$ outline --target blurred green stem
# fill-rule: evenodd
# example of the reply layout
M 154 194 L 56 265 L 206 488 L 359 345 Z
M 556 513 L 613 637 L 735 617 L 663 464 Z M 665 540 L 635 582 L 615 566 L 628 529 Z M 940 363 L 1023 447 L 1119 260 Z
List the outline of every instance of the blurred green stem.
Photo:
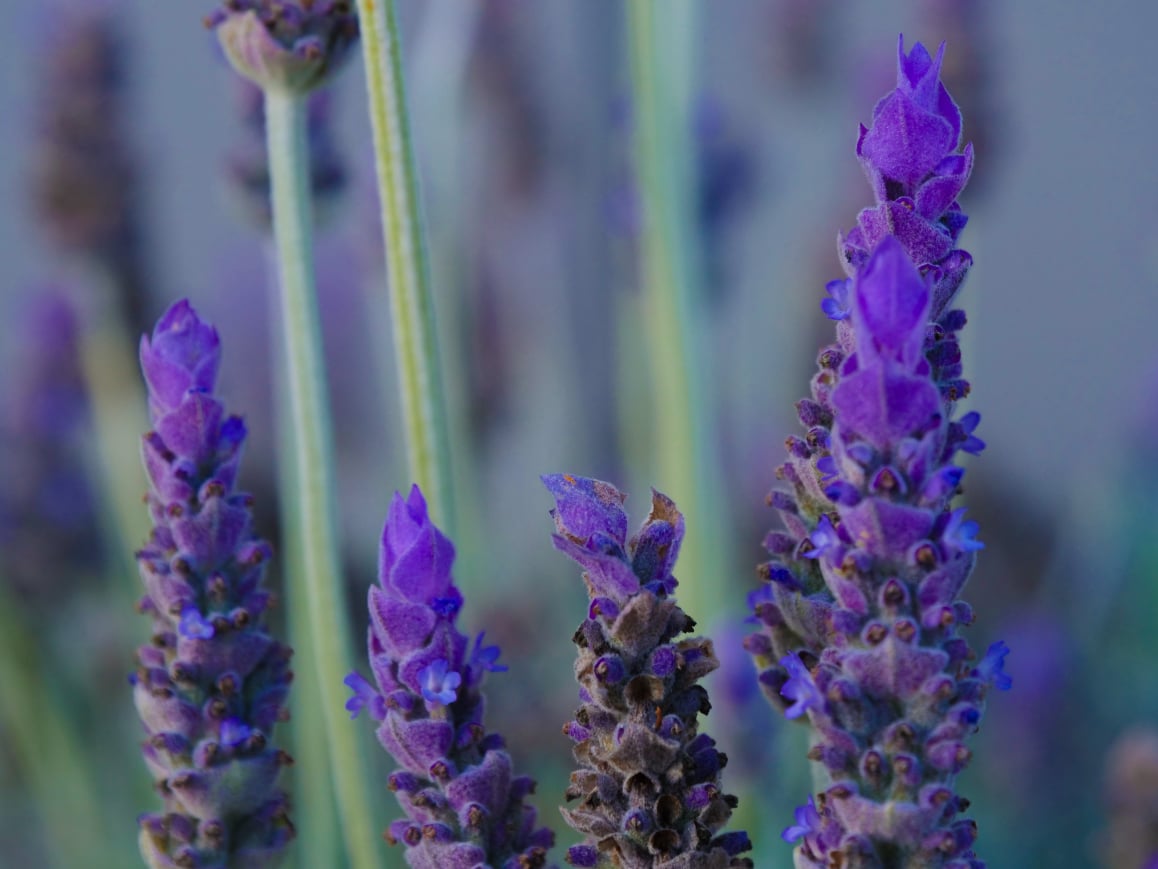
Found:
M 54 865 L 66 869 L 81 866 L 111 866 L 120 849 L 94 850 L 106 835 L 99 809 L 102 803 L 80 733 L 73 727 L 73 718 L 56 702 L 51 681 L 40 669 L 41 652 L 13 601 L 9 600 L 0 577 L 0 691 L 0 731 L 8 741 L 7 748 L 22 766 L 45 829 L 47 848 Z
M 103 506 L 100 517 L 109 541 L 109 552 L 115 553 L 118 569 L 115 574 L 123 579 L 118 589 L 128 599 L 134 599 L 138 591 L 136 566 L 132 556 L 149 535 L 148 511 L 141 504 L 146 485 L 139 454 L 141 436 L 149 427 L 143 384 L 133 350 L 140 336 L 131 335 L 117 301 L 118 289 L 107 270 L 92 267 L 82 269 L 77 282 L 86 292 L 76 297 L 83 325 L 80 351 L 86 386 L 91 403 L 95 443 L 94 466 L 100 481 Z
M 334 460 L 314 273 L 304 97 L 269 90 L 265 97 L 274 225 L 281 291 L 288 409 L 290 459 L 295 492 L 284 494 L 297 500 L 286 516 L 297 520 L 291 531 L 301 556 L 297 568 L 304 572 L 305 600 L 294 601 L 308 610 L 309 628 L 332 778 L 351 867 L 373 869 L 378 863 L 365 766 L 358 756 L 356 731 L 345 718 L 343 677 L 353 669 L 349 626 L 345 609 L 336 530 L 337 506 L 334 494 Z
M 406 102 L 396 8 L 393 0 L 358 0 L 375 156 L 388 274 L 395 348 L 410 474 L 423 490 L 435 521 L 453 537 L 455 520 L 451 484 L 450 443 L 425 235 Z
M 725 523 L 722 501 L 715 492 L 718 483 L 709 421 L 714 411 L 703 390 L 708 364 L 697 329 L 707 312 L 700 310 L 699 259 L 690 222 L 693 202 L 688 120 L 691 10 L 685 4 L 665 1 L 661 14 L 656 0 L 631 0 L 627 6 L 634 115 L 635 168 L 642 209 L 643 313 L 654 404 L 652 447 L 657 456 L 656 486 L 674 499 L 687 517 L 687 533 L 681 556 L 680 605 L 701 624 L 712 624 L 721 612 L 727 586 Z

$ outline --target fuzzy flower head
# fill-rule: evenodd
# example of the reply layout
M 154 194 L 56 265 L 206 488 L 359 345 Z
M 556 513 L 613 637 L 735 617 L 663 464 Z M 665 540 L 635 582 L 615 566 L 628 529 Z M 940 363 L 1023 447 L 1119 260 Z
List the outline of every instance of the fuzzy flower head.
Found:
M 142 440 L 142 456 L 150 486 L 147 501 L 154 528 L 136 558 L 145 591 L 139 609 L 152 618 L 152 637 L 137 652 L 138 667 L 130 677 L 136 705 L 147 735 L 142 751 L 165 805 L 164 812 L 140 816 L 140 849 L 150 867 L 243 865 L 256 868 L 276 866 L 293 834 L 285 795 L 276 787 L 280 771 L 290 759 L 271 742 L 289 690 L 289 649 L 270 636 L 262 618 L 271 598 L 261 582 L 271 548 L 253 532 L 252 498 L 233 489 L 246 429 L 238 417 L 227 416 L 214 390 L 220 354 L 218 334 L 184 301 L 173 304 L 141 344 L 141 364 L 148 390 L 153 429 Z
M 897 854 L 897 864 L 959 869 L 982 866 L 972 851 L 976 825 L 959 815 L 967 804 L 955 792 L 955 778 L 972 757 L 966 741 L 978 728 L 989 692 L 1011 687 L 1002 667 L 1009 648 L 999 641 L 978 661 L 959 629 L 973 620 L 972 610 L 959 596 L 979 552 L 978 525 L 951 504 L 965 471 L 951 461 L 967 445 L 979 420 L 971 414 L 952 422 L 952 408 L 938 388 L 927 345 L 935 278 L 919 269 L 897 237 L 886 234 L 853 276 L 841 359 L 824 405 L 801 403 L 801 415 L 827 435 L 810 433 L 822 456 L 801 448 L 790 466 L 794 491 L 772 499 L 785 521 L 785 531 L 769 534 L 766 544 L 774 557 L 764 571 L 770 583 L 751 603 L 760 632 L 746 642 L 761 667 L 760 685 L 789 718 L 806 718 L 817 735 L 810 757 L 825 767 L 833 783 L 802 811 L 788 832 L 797 843 L 796 866 L 829 867 L 835 858 L 854 865 L 891 865 L 884 854 Z
M 535 787 L 531 778 L 515 776 L 501 736 L 484 730 L 482 682 L 487 674 L 504 671 L 497 646 L 484 646 L 482 633 L 472 643 L 455 626 L 464 600 L 453 582 L 454 545 L 431 521 L 423 495 L 416 485 L 406 498 L 395 494 L 381 538 L 379 581 L 369 592 L 368 656 L 375 683 L 354 672 L 344 679 L 352 694 L 345 707 L 356 718 L 364 708 L 377 723 L 378 740 L 399 766 L 389 783 L 407 817 L 390 824 L 387 841 L 405 844 L 407 862 L 417 869 L 486 865 L 542 869 L 554 837 L 548 828 L 535 828 L 535 812 L 523 800 Z
M 720 773 L 726 760 L 710 736 L 699 731 L 699 718 L 711 708 L 700 679 L 720 666 L 711 641 L 701 637 L 680 638 L 695 625 L 671 597 L 677 584 L 672 572 L 685 529 L 682 515 L 670 499 L 654 490 L 650 515 L 629 540 L 623 493 L 608 483 L 557 473 L 541 478 L 556 501 L 554 546 L 582 567 L 590 599 L 587 616 L 574 635 L 578 653 L 575 670 L 582 705 L 563 729 L 573 742 L 576 765 L 566 797 L 577 804 L 562 811 L 568 823 L 588 838 L 568 851 L 568 862 L 579 867 L 751 867 L 750 861 L 740 855 L 752 847 L 744 832 L 719 833 L 737 802 L 721 791 Z
M 357 43 L 359 24 L 351 0 L 225 0 L 222 8 L 212 13 L 206 20 L 207 25 L 215 30 L 225 55 L 236 70 L 266 91 L 306 93 L 325 83 L 343 64 Z

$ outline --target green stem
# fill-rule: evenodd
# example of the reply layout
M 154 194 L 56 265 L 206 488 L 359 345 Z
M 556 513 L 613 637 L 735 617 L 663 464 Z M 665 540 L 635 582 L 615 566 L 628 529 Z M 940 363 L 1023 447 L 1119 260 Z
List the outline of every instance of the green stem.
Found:
M 373 869 L 378 863 L 365 767 L 358 755 L 355 729 L 345 719 L 343 677 L 353 669 L 348 621 L 344 605 L 338 551 L 331 424 L 324 376 L 314 271 L 304 98 L 290 93 L 266 92 L 266 114 L 274 222 L 281 290 L 290 447 L 296 503 L 286 514 L 297 522 L 293 533 L 305 578 L 305 601 L 296 602 L 308 608 L 309 625 L 333 783 L 351 867 Z
M 306 666 L 297 674 L 290 697 L 291 727 L 291 753 L 295 760 L 292 789 L 297 841 L 296 865 L 307 867 L 331 865 L 340 849 L 340 836 L 337 828 L 323 710 L 325 704 L 314 666 Z M 297 532 L 302 520 L 297 514 L 300 504 L 298 499 L 287 497 L 282 505 L 280 530 L 283 543 L 280 554 L 283 581 L 287 592 L 287 628 L 291 645 L 300 661 L 317 660 L 310 625 L 307 584 Z M 279 492 L 299 491 L 291 458 L 293 454 L 287 378 L 280 361 L 285 356 L 284 341 L 276 336 L 272 347 L 274 379 L 273 396 Z M 270 322 L 280 321 L 282 311 L 277 249 L 271 244 L 268 248 Z
M 108 273 L 97 267 L 78 270 L 77 279 L 85 293 L 78 301 L 85 326 L 81 338 L 81 358 L 86 387 L 90 399 L 95 443 L 92 452 L 93 467 L 101 485 L 102 508 L 100 519 L 118 565 L 116 573 L 122 580 L 117 590 L 126 600 L 134 599 L 138 591 L 136 564 L 131 555 L 149 535 L 148 514 L 140 502 L 146 485 L 139 454 L 140 434 L 149 428 L 143 385 L 133 350 L 140 336 L 132 335 L 119 309 L 116 284 Z
M 675 76 L 688 74 L 690 53 L 680 28 L 681 16 L 657 15 L 655 0 L 631 0 L 627 8 L 635 118 L 635 163 L 643 214 L 642 256 L 644 321 L 654 402 L 653 443 L 658 465 L 657 486 L 672 497 L 687 517 L 687 533 L 681 556 L 680 605 L 701 624 L 713 624 L 727 595 L 719 592 L 728 575 L 724 562 L 726 547 L 722 499 L 714 491 L 718 485 L 709 421 L 712 414 L 703 386 L 707 362 L 695 326 L 705 316 L 698 303 L 699 260 L 690 226 L 691 192 L 687 95 Z M 657 27 L 664 26 L 664 40 L 657 39 Z M 670 51 L 661 59 L 660 47 Z
M 369 101 L 390 291 L 392 321 L 410 476 L 423 489 L 434 520 L 453 535 L 454 518 L 448 429 L 426 242 L 406 102 L 396 10 L 393 0 L 358 0 Z
M 98 849 L 103 825 L 99 810 L 101 803 L 83 738 L 56 697 L 48 674 L 40 666 L 43 653 L 14 602 L 8 598 L 0 577 L 0 685 L 0 732 L 5 735 L 10 751 L 23 770 L 32 797 L 44 823 L 47 847 L 53 866 L 112 866 L 123 853 L 115 848 Z

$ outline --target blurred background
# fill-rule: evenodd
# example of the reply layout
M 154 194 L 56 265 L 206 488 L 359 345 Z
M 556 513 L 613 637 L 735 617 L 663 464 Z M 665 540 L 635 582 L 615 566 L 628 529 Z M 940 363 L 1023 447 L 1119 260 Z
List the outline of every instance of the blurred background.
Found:
M 944 80 L 961 107 L 978 157 L 961 205 L 971 218 L 963 238 L 976 263 L 960 301 L 969 314 L 964 361 L 988 450 L 971 464 L 966 501 L 987 545 L 965 596 L 979 610 L 972 645 L 1006 640 L 1014 691 L 992 701 L 963 786 L 980 826 L 979 853 L 994 866 L 1139 867 L 1158 844 L 1158 351 L 1152 336 L 1158 309 L 1157 65 L 1151 60 L 1158 5 L 1140 0 L 1019 4 L 982 0 L 904 0 L 856 5 L 825 0 L 676 0 L 691 17 L 686 109 L 704 399 L 721 494 L 719 576 L 679 578 L 709 584 L 716 613 L 694 615 L 715 636 L 724 667 L 708 684 L 716 706 L 707 724 L 734 759 L 724 781 L 739 794 L 760 866 L 790 867 L 790 848 L 778 836 L 810 789 L 802 732 L 765 710 L 738 642 L 764 534 L 776 521 L 763 502 L 830 323 L 819 310 L 825 282 L 841 275 L 834 239 L 872 199 L 853 153 L 857 127 L 894 83 L 897 38 L 948 44 Z M 148 627 L 132 610 L 138 592 L 132 553 L 148 532 L 136 451 L 144 422 L 135 343 L 170 302 L 185 295 L 223 334 L 222 396 L 252 432 L 243 469 L 266 534 L 276 541 L 267 200 L 260 103 L 225 65 L 202 22 L 209 0 L 7 0 L 0 46 L 0 442 L 0 866 L 134 866 L 136 813 L 153 807 L 126 676 Z M 653 472 L 640 308 L 640 218 L 624 8 L 621 0 L 400 0 L 410 99 L 424 193 L 455 445 L 460 584 L 469 598 L 464 623 L 501 644 L 511 672 L 490 680 L 489 725 L 507 735 L 518 766 L 541 778 L 537 801 L 564 846 L 574 841 L 554 810 L 569 768 L 569 742 L 558 730 L 575 705 L 570 635 L 585 612 L 582 582 L 551 546 L 542 472 L 566 471 L 615 481 L 641 521 Z M 388 499 L 406 480 L 362 74 L 357 58 L 312 108 L 322 306 L 341 467 L 341 518 L 352 613 L 362 616 Z M 89 855 L 77 864 L 62 836 Z M 383 800 L 381 827 L 398 813 Z

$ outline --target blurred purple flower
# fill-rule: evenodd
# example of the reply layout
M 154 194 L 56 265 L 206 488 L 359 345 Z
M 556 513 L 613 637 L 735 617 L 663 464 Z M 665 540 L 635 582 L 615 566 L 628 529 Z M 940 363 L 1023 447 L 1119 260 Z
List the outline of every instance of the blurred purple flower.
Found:
M 44 27 L 43 66 L 35 80 L 41 88 L 36 100 L 36 140 L 31 175 L 32 208 L 55 249 L 102 269 L 118 292 L 123 315 L 132 331 L 146 330 L 148 281 L 138 157 L 131 144 L 128 96 L 129 70 L 132 57 L 116 2 L 68 2 L 49 4 Z
M 104 556 L 95 516 L 96 498 L 87 472 L 85 442 L 91 433 L 88 398 L 80 366 L 79 330 L 75 310 L 66 295 L 52 288 L 20 304 L 8 324 L 16 351 L 7 361 L 0 412 L 0 471 L 6 484 L 0 492 L 0 573 L 20 599 L 35 606 L 49 605 L 80 577 L 99 572 Z

